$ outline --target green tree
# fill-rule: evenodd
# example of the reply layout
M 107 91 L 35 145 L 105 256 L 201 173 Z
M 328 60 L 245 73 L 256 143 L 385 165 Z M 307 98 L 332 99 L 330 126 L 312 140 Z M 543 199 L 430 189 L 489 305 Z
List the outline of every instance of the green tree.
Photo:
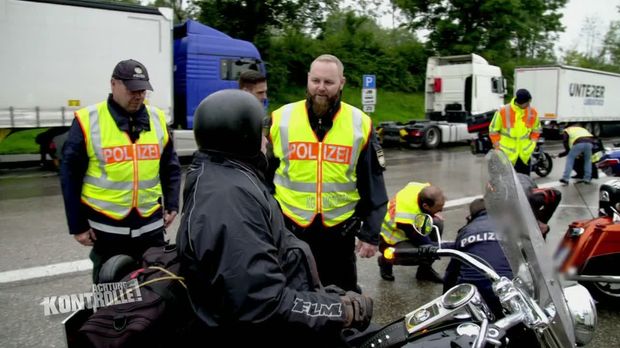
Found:
M 443 55 L 478 53 L 493 61 L 503 61 L 515 58 L 539 58 L 547 60 L 553 59 L 552 50 L 556 32 L 563 30 L 560 21 L 561 15 L 558 11 L 566 4 L 567 0 L 515 0 L 511 1 L 497 0 L 392 0 L 404 13 L 409 20 L 407 27 L 414 30 L 421 29 L 429 30 L 428 48 L 436 54 Z
M 615 21 L 610 24 L 610 28 L 605 37 L 603 43 L 604 44 L 603 49 L 602 55 L 606 57 L 607 61 L 611 66 L 615 67 L 615 71 L 620 71 L 620 21 Z
M 148 6 L 155 7 L 168 7 L 172 9 L 174 14 L 174 24 L 179 24 L 183 22 L 188 19 L 195 19 L 197 16 L 198 8 L 191 2 L 186 1 L 182 0 L 154 0 L 148 4 Z
M 269 44 L 272 31 L 285 30 L 290 27 L 300 30 L 305 29 L 310 30 L 320 25 L 323 21 L 325 14 L 336 8 L 338 0 L 321 1 L 317 0 L 273 0 L 269 1 L 255 0 L 196 0 L 195 4 L 200 8 L 199 20 L 204 23 L 237 38 L 253 42 L 263 53 L 268 53 Z

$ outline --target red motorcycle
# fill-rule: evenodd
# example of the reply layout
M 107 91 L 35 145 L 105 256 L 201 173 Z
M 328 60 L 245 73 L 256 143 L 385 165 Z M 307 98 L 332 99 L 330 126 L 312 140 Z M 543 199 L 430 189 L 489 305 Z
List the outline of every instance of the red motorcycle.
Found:
M 570 224 L 556 254 L 556 260 L 560 267 L 560 271 L 565 273 L 567 279 L 577 281 L 586 287 L 598 302 L 620 307 L 620 180 L 616 179 L 601 185 L 599 192 L 599 217 L 594 219 L 576 221 Z

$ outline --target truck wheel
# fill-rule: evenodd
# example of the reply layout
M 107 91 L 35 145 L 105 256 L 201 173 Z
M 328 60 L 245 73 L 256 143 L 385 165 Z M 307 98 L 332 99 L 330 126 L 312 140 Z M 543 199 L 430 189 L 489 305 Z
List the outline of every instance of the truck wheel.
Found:
M 618 283 L 587 282 L 580 282 L 580 284 L 587 288 L 593 298 L 599 302 L 612 306 L 616 307 L 620 307 L 620 284 Z
M 551 157 L 548 153 L 544 152 L 543 152 L 538 160 L 538 161 L 534 170 L 538 176 L 542 177 L 546 177 L 551 173 L 553 166 L 552 158 Z
M 429 127 L 425 132 L 423 143 L 424 148 L 428 149 L 432 149 L 437 148 L 441 141 L 441 135 L 440 130 L 436 127 Z
M 583 126 L 588 132 L 593 133 L 593 123 L 587 123 Z
M 600 122 L 595 122 L 597 123 L 593 123 L 592 130 L 592 134 L 596 137 L 600 137 L 602 134 L 602 126 Z

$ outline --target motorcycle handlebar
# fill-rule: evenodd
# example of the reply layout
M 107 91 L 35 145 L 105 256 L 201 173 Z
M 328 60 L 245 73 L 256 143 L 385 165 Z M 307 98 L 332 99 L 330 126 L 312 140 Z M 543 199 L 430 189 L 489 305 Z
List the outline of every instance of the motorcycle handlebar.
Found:
M 422 247 L 409 247 L 405 248 L 391 247 L 387 248 L 383 253 L 385 258 L 395 265 L 418 265 L 425 261 L 431 261 L 442 256 L 446 256 L 459 259 L 461 261 L 478 270 L 493 282 L 499 280 L 500 276 L 490 267 L 477 260 L 467 253 L 452 249 L 442 249 L 432 246 L 424 246 Z

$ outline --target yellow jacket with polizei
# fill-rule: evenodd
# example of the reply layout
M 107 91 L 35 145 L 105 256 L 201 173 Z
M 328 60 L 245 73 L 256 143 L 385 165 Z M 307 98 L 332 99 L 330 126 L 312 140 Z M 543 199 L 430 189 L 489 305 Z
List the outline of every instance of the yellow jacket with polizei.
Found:
M 381 234 L 384 241 L 391 245 L 404 241 L 408 239 L 405 232 L 398 228 L 397 224 L 403 224 L 414 225 L 415 216 L 422 212 L 418 202 L 418 197 L 423 188 L 431 185 L 428 183 L 409 182 L 407 186 L 399 191 L 390 201 L 388 205 L 388 209 L 382 225 Z
M 542 131 L 536 109 L 532 107 L 522 109 L 515 104 L 515 97 L 511 102 L 501 107 L 495 114 L 489 126 L 489 136 L 494 145 L 500 148 L 514 165 L 519 157 L 523 163 L 528 163 L 531 155 L 535 149 L 539 137 Z
M 116 124 L 108 108 L 107 101 L 78 110 L 75 114 L 83 133 L 89 162 L 82 187 L 81 201 L 96 211 L 113 219 L 122 220 L 135 208 L 141 216 L 148 217 L 161 207 L 162 188 L 160 183 L 159 172 L 160 159 L 164 148 L 169 140 L 164 113 L 155 107 L 148 106 L 147 111 L 150 117 L 150 130 L 141 132 L 139 137 L 134 144 L 127 133 L 120 130 Z
M 270 133 L 274 154 L 281 162 L 275 173 L 274 182 L 276 190 L 275 196 L 285 215 L 302 228 L 311 224 L 317 214 L 321 214 L 323 225 L 331 227 L 343 222 L 354 215 L 356 205 L 360 198 L 357 188 L 356 166 L 361 152 L 368 144 L 372 128 L 371 119 L 360 110 L 342 101 L 340 109 L 334 116 L 332 127 L 325 135 L 322 141 L 318 141 L 309 121 L 305 100 L 283 106 L 273 112 Z

